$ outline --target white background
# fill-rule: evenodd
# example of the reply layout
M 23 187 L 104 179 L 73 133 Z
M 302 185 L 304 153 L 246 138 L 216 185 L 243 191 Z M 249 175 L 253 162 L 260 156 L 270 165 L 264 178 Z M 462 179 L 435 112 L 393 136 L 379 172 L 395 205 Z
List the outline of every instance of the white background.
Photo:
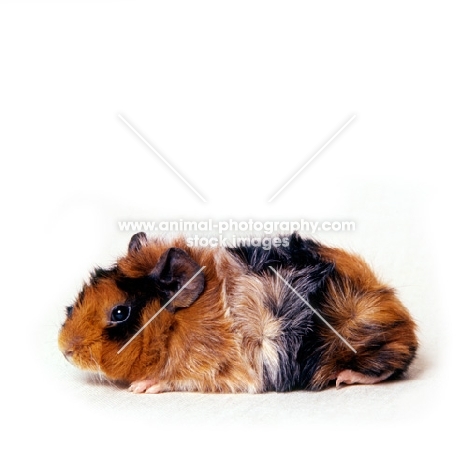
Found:
M 466 326 L 465 277 L 467 114 L 466 14 L 462 2 L 395 1 L 391 2 L 284 2 L 247 1 L 0 2 L 0 128 L 2 235 L 2 423 L 8 431 L 1 456 L 49 462 L 49 466 L 107 463 L 111 466 L 143 464 L 278 464 L 400 465 L 457 459 L 462 447 L 456 423 L 465 419 Z M 107 265 L 124 252 L 130 235 L 118 231 L 117 220 L 210 219 L 246 220 L 353 220 L 358 228 L 352 233 L 318 233 L 319 240 L 359 251 L 398 292 L 418 321 L 422 346 L 412 379 L 421 389 L 421 402 L 413 386 L 411 400 L 404 399 L 404 382 L 397 388 L 401 403 L 359 390 L 329 397 L 327 406 L 307 407 L 310 417 L 288 419 L 290 396 L 269 396 L 270 400 L 249 400 L 250 407 L 261 401 L 266 414 L 236 412 L 236 396 L 223 400 L 182 400 L 187 407 L 175 408 L 171 395 L 144 401 L 134 415 L 129 400 L 114 396 L 124 390 L 105 389 L 79 378 L 57 351 L 55 340 L 65 309 L 94 265 Z M 126 127 L 117 114 L 124 116 L 207 200 L 205 204 Z M 271 204 L 266 201 L 354 114 L 356 118 Z M 218 406 L 219 416 L 208 418 L 202 410 L 204 401 Z M 164 404 L 167 410 L 164 423 L 152 417 L 152 408 Z M 280 404 L 281 418 L 270 414 Z

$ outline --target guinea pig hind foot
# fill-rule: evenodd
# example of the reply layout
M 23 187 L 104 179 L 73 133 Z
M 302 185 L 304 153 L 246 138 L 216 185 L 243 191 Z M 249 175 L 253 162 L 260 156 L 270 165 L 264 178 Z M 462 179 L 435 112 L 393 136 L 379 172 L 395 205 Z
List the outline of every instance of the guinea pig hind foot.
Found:
M 160 393 L 164 391 L 163 385 L 154 379 L 149 379 L 145 380 L 140 380 L 132 382 L 128 390 L 135 394 L 147 393 L 148 394 L 155 394 Z
M 347 385 L 356 384 L 369 384 L 367 385 L 378 383 L 386 379 L 392 375 L 392 371 L 385 373 L 377 377 L 370 376 L 354 371 L 348 369 L 342 371 L 337 375 L 336 382 L 336 387 L 339 388 L 343 384 L 349 384 Z

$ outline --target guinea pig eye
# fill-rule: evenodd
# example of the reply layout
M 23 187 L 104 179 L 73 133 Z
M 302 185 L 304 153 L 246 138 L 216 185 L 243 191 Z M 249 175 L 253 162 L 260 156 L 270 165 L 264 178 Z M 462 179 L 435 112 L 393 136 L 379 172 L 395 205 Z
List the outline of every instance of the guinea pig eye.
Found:
M 113 322 L 122 322 L 128 319 L 130 315 L 131 307 L 129 306 L 123 305 L 119 305 L 113 308 L 110 319 Z

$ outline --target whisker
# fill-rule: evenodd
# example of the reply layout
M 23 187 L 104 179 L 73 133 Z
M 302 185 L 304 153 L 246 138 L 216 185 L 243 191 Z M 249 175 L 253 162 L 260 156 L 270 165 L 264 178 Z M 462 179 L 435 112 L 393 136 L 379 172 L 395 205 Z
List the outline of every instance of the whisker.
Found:
M 102 371 L 100 366 L 94 356 L 91 349 L 89 349 L 90 355 L 91 358 L 96 365 L 97 371 L 95 375 L 99 380 L 100 383 L 106 383 L 117 389 L 118 388 L 116 384 L 113 381 L 106 377 L 105 373 Z

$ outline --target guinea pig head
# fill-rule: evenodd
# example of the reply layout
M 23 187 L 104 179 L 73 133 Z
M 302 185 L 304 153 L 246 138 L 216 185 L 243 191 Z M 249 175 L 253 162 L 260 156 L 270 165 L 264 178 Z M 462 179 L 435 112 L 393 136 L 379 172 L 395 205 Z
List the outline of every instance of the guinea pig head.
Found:
M 173 327 L 177 310 L 189 307 L 203 292 L 205 281 L 200 265 L 183 249 L 148 241 L 144 233 L 134 234 L 130 241 L 127 255 L 119 260 L 115 266 L 109 269 L 96 269 L 79 294 L 74 304 L 67 308 L 67 316 L 59 334 L 59 348 L 70 362 L 82 369 L 102 373 L 110 379 L 132 381 L 154 375 L 163 364 L 167 350 L 167 341 Z

